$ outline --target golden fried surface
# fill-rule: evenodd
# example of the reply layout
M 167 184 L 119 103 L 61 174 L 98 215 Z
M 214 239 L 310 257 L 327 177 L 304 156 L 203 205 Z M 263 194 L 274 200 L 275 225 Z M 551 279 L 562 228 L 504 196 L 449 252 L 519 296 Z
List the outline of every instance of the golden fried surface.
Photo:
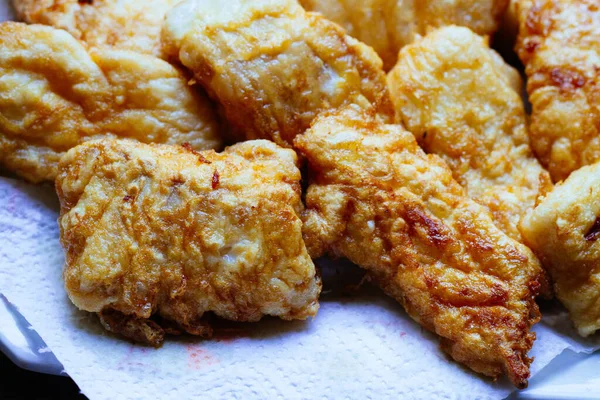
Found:
M 561 300 L 568 310 L 580 334 L 586 336 L 600 329 L 600 240 L 600 201 L 600 162 L 573 172 L 565 181 L 557 185 L 551 193 L 523 220 L 522 231 L 528 245 L 537 253 L 553 279 L 557 297 Z
M 533 209 L 539 196 L 552 188 L 550 177 L 533 155 L 529 145 L 523 101 L 513 87 L 520 80 L 517 71 L 503 62 L 499 55 L 489 48 L 485 39 L 462 27 L 445 27 L 431 33 L 422 40 L 403 48 L 400 53 L 398 63 L 388 76 L 388 82 L 397 113 L 427 153 L 437 154 L 449 165 L 454 177 L 466 190 L 470 197 L 489 208 L 497 225 L 515 240 L 521 240 L 518 224 L 525 213 Z
M 511 239 L 495 226 L 487 210 L 467 197 L 443 161 L 434 155 L 425 155 L 411 134 L 398 125 L 384 125 L 366 112 L 351 107 L 320 117 L 305 134 L 297 137 L 295 145 L 308 160 L 311 178 L 306 198 L 304 237 L 312 258 L 326 253 L 347 258 L 366 269 L 388 294 L 396 298 L 416 321 L 442 337 L 442 348 L 455 359 L 476 371 L 495 378 L 505 372 L 517 387 L 526 387 L 531 359 L 526 356 L 536 336 L 529 329 L 540 317 L 534 299 L 540 286 L 541 267 L 529 248 Z
M 421 35 L 426 34 L 429 29 L 452 24 L 466 26 L 480 34 L 492 34 L 496 30 L 509 0 L 365 0 L 300 0 L 301 5 L 307 10 L 320 12 L 328 18 L 344 27 L 350 35 L 364 42 L 375 49 L 383 60 L 385 69 L 388 70 L 395 64 L 399 49 L 414 41 Z
M 321 281 L 315 277 L 315 269 L 302 239 L 300 174 L 295 153 L 267 141 L 250 141 L 230 147 L 220 154 L 213 151 L 197 152 L 186 146 L 149 145 L 127 140 L 104 139 L 85 143 L 70 150 L 62 159 L 56 185 L 61 204 L 60 226 L 61 240 L 66 253 L 65 284 L 70 298 L 78 308 L 92 312 L 102 312 L 103 323 L 109 328 L 139 339 L 145 329 L 155 336 L 162 329 L 146 319 L 155 313 L 191 333 L 198 333 L 203 313 L 212 312 L 223 318 L 239 321 L 256 321 L 266 314 L 286 319 L 304 319 L 317 313 Z M 123 314 L 115 317 L 113 310 Z
M 600 5 L 597 0 L 540 0 L 530 1 L 522 0 L 518 2 L 520 30 L 517 48 L 520 57 L 526 67 L 528 93 L 532 108 L 530 135 L 534 150 L 555 181 L 564 180 L 573 170 L 600 160 Z
M 59 159 L 64 152 L 85 140 L 107 136 L 129 137 L 145 142 L 178 143 L 189 142 L 194 149 L 216 148 L 220 146 L 216 116 L 209 100 L 190 87 L 185 76 L 167 62 L 154 57 L 131 52 L 105 49 L 88 52 L 78 41 L 64 31 L 44 26 L 9 22 L 0 24 L 0 165 L 33 182 L 55 179 Z
M 237 0 L 217 2 L 210 0 L 186 0 L 171 10 L 167 16 L 163 32 L 165 51 L 192 71 L 196 78 L 221 105 L 226 116 L 234 131 L 233 140 L 264 138 L 272 140 L 281 145 L 290 146 L 295 136 L 307 129 L 315 116 L 322 111 L 350 103 L 366 106 L 376 105 L 379 111 L 392 119 L 393 111 L 379 57 L 371 48 L 346 35 L 342 29 L 319 15 L 305 12 L 295 0 Z
M 107 46 L 158 56 L 162 55 L 160 43 L 160 32 L 163 20 L 168 10 L 182 0 L 12 0 L 19 19 L 27 23 L 48 25 L 66 30 L 76 38 L 83 41 L 92 47 Z

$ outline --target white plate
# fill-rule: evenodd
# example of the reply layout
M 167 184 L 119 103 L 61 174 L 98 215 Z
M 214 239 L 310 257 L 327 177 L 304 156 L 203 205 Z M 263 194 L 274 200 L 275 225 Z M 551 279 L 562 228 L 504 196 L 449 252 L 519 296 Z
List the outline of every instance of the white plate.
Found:
M 592 354 L 576 353 L 568 350 L 554 359 L 551 363 L 530 380 L 529 388 L 508 398 L 512 399 L 600 399 L 600 351 Z
M 0 350 L 17 365 L 24 369 L 48 374 L 59 375 L 63 374 L 64 368 L 37 333 L 19 312 L 13 304 L 8 301 L 4 295 L 0 294 Z

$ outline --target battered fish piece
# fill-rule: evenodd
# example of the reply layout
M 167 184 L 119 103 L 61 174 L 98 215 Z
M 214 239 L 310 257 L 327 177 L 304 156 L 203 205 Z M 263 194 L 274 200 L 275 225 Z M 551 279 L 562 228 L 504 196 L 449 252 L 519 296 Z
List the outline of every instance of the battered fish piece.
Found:
M 388 76 L 388 85 L 398 115 L 426 152 L 438 155 L 449 165 L 455 180 L 463 186 L 469 196 L 489 209 L 497 225 L 514 240 L 523 241 L 518 227 L 521 218 L 535 207 L 537 198 L 553 188 L 550 177 L 534 156 L 529 145 L 524 107 L 521 97 L 514 89 L 520 80 L 518 72 L 502 61 L 501 57 L 488 47 L 487 41 L 465 27 L 444 27 L 431 33 L 423 39 L 402 49 L 397 64 Z
M 483 35 L 490 35 L 497 30 L 509 0 L 423 0 L 419 1 L 409 0 L 300 0 L 301 5 L 307 10 L 319 12 L 328 18 L 344 27 L 350 35 L 373 47 L 384 61 L 384 69 L 388 70 L 395 64 L 400 48 L 418 39 L 420 35 L 425 35 L 430 29 L 450 25 L 466 26 Z
M 538 294 L 542 272 L 538 260 L 528 248 L 507 236 L 494 224 L 488 211 L 468 197 L 444 162 L 436 155 L 425 155 L 411 134 L 398 125 L 385 125 L 365 111 L 351 107 L 320 116 L 305 134 L 297 137 L 295 144 L 308 161 L 311 180 L 306 197 L 303 234 L 312 258 L 327 254 L 346 258 L 369 271 L 372 278 L 390 295 L 402 304 L 410 316 L 426 328 L 440 335 L 442 348 L 458 361 L 478 372 L 496 378 L 505 372 L 516 387 L 526 387 L 531 359 L 526 356 L 536 338 L 529 328 L 541 318 L 534 298 Z
M 530 135 L 534 151 L 556 182 L 567 178 L 572 171 L 600 160 L 600 5 L 597 0 L 538 0 L 532 1 L 520 0 L 517 4 L 520 26 L 517 48 L 519 56 L 526 66 L 527 88 L 532 109 Z
M 393 120 L 393 107 L 390 100 L 380 59 L 371 48 L 346 35 L 340 27 L 317 14 L 305 12 L 295 0 L 234 0 L 226 2 L 217 2 L 210 0 L 185 0 L 167 14 L 163 32 L 165 51 L 192 71 L 211 96 L 219 102 L 233 130 L 232 141 L 261 138 L 270 139 L 283 146 L 291 146 L 294 137 L 308 128 L 314 117 L 322 111 L 353 103 L 366 107 L 373 105 L 389 120 Z
M 188 143 L 195 149 L 208 149 L 221 147 L 215 112 L 209 100 L 191 87 L 183 73 L 163 60 L 133 52 L 105 49 L 88 51 L 75 39 L 64 31 L 44 26 L 8 22 L 0 24 L 0 164 L 32 182 L 51 181 L 56 177 L 58 163 L 64 152 L 86 140 L 103 137 L 129 137 L 143 142 Z
M 62 244 L 66 253 L 66 266 L 63 274 L 68 295 L 75 305 L 82 310 L 100 313 L 105 327 L 138 341 L 158 346 L 172 324 L 192 334 L 210 335 L 210 330 L 201 319 L 207 311 L 233 321 L 257 321 L 264 315 L 276 316 L 286 320 L 305 319 L 316 314 L 321 285 L 302 238 L 300 172 L 296 166 L 297 158 L 292 150 L 281 148 L 269 141 L 250 141 L 230 147 L 220 154 L 213 151 L 196 152 L 188 146 L 148 145 L 128 140 L 105 139 L 85 143 L 70 150 L 61 161 L 56 186 L 61 205 L 59 222 Z M 163 327 L 149 318 L 155 314 L 167 322 Z
M 162 56 L 160 41 L 160 33 L 163 20 L 168 10 L 182 0 L 57 0 L 12 0 L 15 9 L 19 19 L 30 24 L 43 24 L 66 30 L 76 38 L 86 43 L 92 47 L 110 46 L 118 49 L 127 50 L 158 56 Z
M 522 231 L 528 245 L 537 253 L 553 279 L 557 297 L 566 306 L 577 329 L 582 336 L 588 336 L 600 328 L 600 241 L 600 162 L 574 171 L 565 181 L 557 185 L 529 215 L 522 222 Z

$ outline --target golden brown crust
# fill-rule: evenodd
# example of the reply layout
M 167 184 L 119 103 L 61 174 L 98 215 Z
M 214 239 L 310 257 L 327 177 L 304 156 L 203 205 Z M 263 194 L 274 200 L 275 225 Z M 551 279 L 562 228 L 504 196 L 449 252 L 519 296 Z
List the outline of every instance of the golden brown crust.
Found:
M 534 300 L 539 290 L 542 271 L 537 259 L 527 247 L 511 239 L 495 226 L 487 210 L 467 197 L 443 161 L 434 155 L 426 155 L 419 147 L 411 134 L 398 125 L 385 125 L 366 112 L 352 107 L 320 116 L 306 133 L 296 138 L 295 145 L 308 161 L 311 179 L 306 198 L 303 234 L 311 256 L 316 257 L 326 253 L 347 258 L 366 269 L 385 291 L 403 304 L 408 313 L 423 326 L 441 336 L 443 348 L 456 360 L 483 374 L 493 377 L 506 373 L 517 387 L 526 387 L 531 360 L 527 354 L 536 335 L 529 330 L 540 317 Z
M 552 188 L 550 177 L 533 155 L 529 145 L 523 101 L 514 88 L 520 80 L 517 71 L 503 62 L 499 55 L 489 48 L 485 39 L 462 27 L 445 27 L 431 33 L 421 40 L 401 49 L 398 63 L 388 75 L 388 82 L 397 113 L 425 151 L 440 156 L 449 166 L 456 181 L 465 188 L 469 196 L 489 209 L 497 225 L 515 240 L 522 241 L 518 226 L 521 218 L 535 206 L 538 198 Z
M 90 0 L 86 1 L 78 0 L 12 0 L 18 18 L 22 21 L 32 24 L 42 24 L 65 30 L 91 47 L 102 47 L 107 46 L 161 57 L 160 32 L 163 20 L 168 10 L 182 0 Z
M 265 314 L 287 319 L 304 319 L 317 313 L 320 284 L 302 238 L 301 227 L 300 174 L 293 151 L 281 148 L 269 141 L 250 141 L 233 146 L 218 154 L 213 151 L 197 152 L 188 146 L 148 145 L 131 140 L 105 140 L 87 142 L 71 150 L 62 158 L 56 186 L 61 204 L 60 225 L 62 243 L 66 253 L 65 284 L 68 295 L 78 308 L 92 312 L 115 310 L 133 319 L 115 325 L 117 331 L 132 332 L 128 337 L 142 337 L 138 319 L 148 319 L 155 313 L 193 334 L 205 333 L 201 319 L 205 312 L 214 312 L 217 316 L 238 321 L 257 321 Z
M 573 170 L 600 160 L 600 51 L 600 8 L 596 0 L 520 0 L 518 4 L 520 29 L 517 47 L 518 54 L 525 65 L 528 78 L 527 89 L 532 107 L 530 134 L 533 148 L 543 165 L 547 167 L 555 182 L 565 179 Z
M 393 120 L 393 111 L 379 57 L 367 46 L 346 35 L 339 26 L 316 14 L 305 12 L 295 0 L 268 0 L 217 2 L 209 0 L 187 0 L 172 9 L 167 16 L 163 32 L 165 51 L 193 72 L 196 78 L 221 105 L 228 120 L 234 130 L 233 140 L 265 138 L 284 146 L 290 146 L 295 136 L 303 132 L 319 112 L 350 103 L 356 103 L 365 106 L 376 105 L 381 113 Z
M 56 177 L 58 161 L 64 152 L 85 140 L 104 137 L 127 137 L 141 141 L 179 144 L 187 142 L 197 149 L 220 148 L 219 127 L 212 105 L 207 98 L 190 87 L 184 74 L 166 62 L 154 57 L 131 52 L 107 49 L 87 51 L 78 41 L 64 31 L 44 26 L 7 22 L 0 24 L 0 130 L 0 164 L 32 182 L 51 181 Z
M 557 297 L 566 306 L 577 329 L 582 336 L 590 335 L 600 328 L 600 239 L 600 178 L 600 162 L 573 172 L 565 181 L 557 185 L 523 221 L 522 231 L 527 244 L 537 253 L 553 279 Z
M 431 29 L 449 25 L 457 25 L 466 26 L 482 35 L 489 35 L 495 32 L 507 6 L 508 0 L 455 0 L 451 1 L 427 0 L 300 0 L 300 4 L 307 10 L 318 12 L 345 28 L 349 35 L 355 37 L 375 49 L 384 62 L 384 70 L 388 70 L 395 64 L 399 50 L 425 34 Z
M 130 339 L 134 342 L 148 345 L 154 347 L 160 347 L 165 338 L 165 332 L 161 326 L 155 322 L 150 320 L 129 315 L 110 309 L 106 309 L 98 313 L 99 318 L 104 328 L 109 331 Z

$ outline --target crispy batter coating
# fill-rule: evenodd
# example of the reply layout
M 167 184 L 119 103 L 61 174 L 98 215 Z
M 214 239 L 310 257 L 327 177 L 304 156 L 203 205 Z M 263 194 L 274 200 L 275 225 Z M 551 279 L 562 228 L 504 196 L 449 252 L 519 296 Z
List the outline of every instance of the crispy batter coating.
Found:
M 233 129 L 233 140 L 264 138 L 272 140 L 283 146 L 291 146 L 294 137 L 308 128 L 314 117 L 322 111 L 350 103 L 366 106 L 375 105 L 381 113 L 393 120 L 393 111 L 379 57 L 371 48 L 346 35 L 339 26 L 316 14 L 305 12 L 295 0 L 234 0 L 226 2 L 217 2 L 210 0 L 187 0 L 172 9 L 167 16 L 163 32 L 165 51 L 191 70 L 213 98 L 217 99 Z
M 143 142 L 180 143 L 189 142 L 194 149 L 208 149 L 221 147 L 216 116 L 210 101 L 188 85 L 186 77 L 173 66 L 157 58 L 132 52 L 106 49 L 88 52 L 78 41 L 64 31 L 44 26 L 9 22 L 0 24 L 0 164 L 32 182 L 51 181 L 56 177 L 58 161 L 65 151 L 88 139 L 110 136 L 134 138 Z
M 429 29 L 454 24 L 468 27 L 480 34 L 487 35 L 495 32 L 506 8 L 508 0 L 368 0 L 300 0 L 300 4 L 309 11 L 316 11 L 344 27 L 350 35 L 373 47 L 383 60 L 385 69 L 389 70 L 395 63 L 400 49 L 425 34 Z
M 536 336 L 529 329 L 540 317 L 534 300 L 540 286 L 541 267 L 532 252 L 522 244 L 511 239 L 495 226 L 487 210 L 467 197 L 463 189 L 452 177 L 451 171 L 438 156 L 424 154 L 411 134 L 398 125 L 385 125 L 366 112 L 353 107 L 320 116 L 305 134 L 297 137 L 295 144 L 308 161 L 311 179 L 306 198 L 303 235 L 312 258 L 326 254 L 344 257 L 366 269 L 386 292 L 403 304 L 409 315 L 425 327 L 441 336 L 442 347 L 456 360 L 483 374 L 494 377 L 506 373 L 517 387 L 526 387 L 531 359 L 526 356 Z
M 503 62 L 499 55 L 488 47 L 486 40 L 466 28 L 453 26 L 442 28 L 431 33 L 422 40 L 401 49 L 398 63 L 388 76 L 390 92 L 398 114 L 426 152 L 439 155 L 449 166 L 456 181 L 464 187 L 470 197 L 489 208 L 497 225 L 514 240 L 522 240 L 518 227 L 521 218 L 535 206 L 537 198 L 552 188 L 550 177 L 533 155 L 529 145 L 523 101 L 513 87 L 520 79 L 517 71 Z
M 108 46 L 157 56 L 161 57 L 160 33 L 163 20 L 168 10 L 182 0 L 47 0 L 12 0 L 18 19 L 31 24 L 43 24 L 66 30 L 76 38 L 86 43 L 91 47 L 99 47 Z
M 193 334 L 207 334 L 201 318 L 206 311 L 234 321 L 257 321 L 264 315 L 277 316 L 287 320 L 305 318 L 316 315 L 321 284 L 302 238 L 300 174 L 295 153 L 267 141 L 250 141 L 230 147 L 220 154 L 210 151 L 198 152 L 187 146 L 149 145 L 129 140 L 106 139 L 85 143 L 70 150 L 61 161 L 56 186 L 61 204 L 60 224 L 61 240 L 66 253 L 65 282 L 68 295 L 79 309 L 100 313 L 107 328 L 151 344 L 160 344 L 162 328 L 148 318 L 156 314 Z
M 569 311 L 577 329 L 582 336 L 590 335 L 600 328 L 600 240 L 600 162 L 573 172 L 565 181 L 557 185 L 522 222 L 522 231 L 528 245 L 537 253 L 553 279 L 556 294 Z
M 517 47 L 519 56 L 525 65 L 528 78 L 527 89 L 532 107 L 530 134 L 533 148 L 543 165 L 547 167 L 554 181 L 564 180 L 573 170 L 600 160 L 600 5 L 597 0 L 539 0 L 531 1 L 522 0 L 518 2 L 520 29 Z

